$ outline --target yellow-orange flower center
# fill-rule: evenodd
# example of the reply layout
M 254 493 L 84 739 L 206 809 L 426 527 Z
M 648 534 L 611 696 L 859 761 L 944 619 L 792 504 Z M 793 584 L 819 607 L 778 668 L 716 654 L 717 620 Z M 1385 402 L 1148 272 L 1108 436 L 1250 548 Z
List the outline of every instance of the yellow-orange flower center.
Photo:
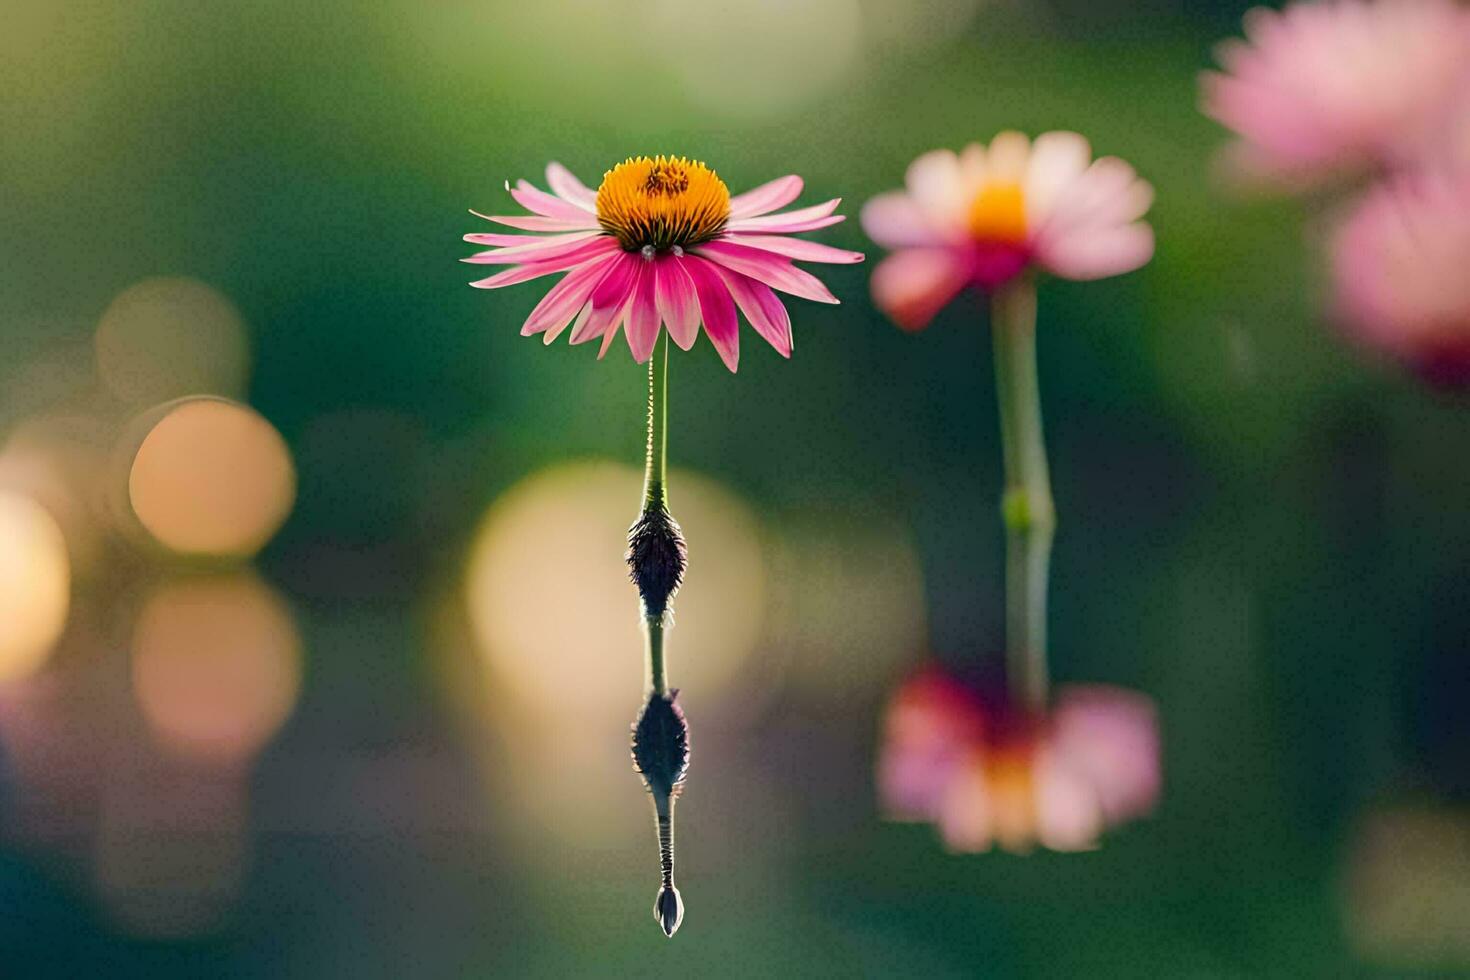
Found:
M 662 156 L 630 158 L 606 172 L 597 193 L 596 206 L 599 223 L 629 251 L 652 249 L 656 251 L 686 248 L 712 239 L 723 230 L 730 213 L 730 196 L 726 186 L 713 170 L 697 160 Z
M 984 185 L 971 203 L 969 213 L 969 230 L 976 240 L 988 243 L 1019 245 L 1025 241 L 1027 234 L 1024 191 L 1019 184 L 1012 182 L 997 182 Z

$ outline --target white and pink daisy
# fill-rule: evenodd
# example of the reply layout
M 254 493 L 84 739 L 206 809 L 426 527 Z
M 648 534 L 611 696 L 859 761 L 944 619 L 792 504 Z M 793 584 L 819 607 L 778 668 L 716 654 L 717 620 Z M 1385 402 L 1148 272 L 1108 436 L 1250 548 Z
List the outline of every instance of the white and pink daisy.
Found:
M 842 222 L 835 212 L 840 199 L 781 213 L 803 190 L 800 176 L 784 176 L 733 198 L 713 169 L 682 157 L 632 157 L 608 171 L 595 192 L 556 162 L 547 166 L 548 194 L 521 180 L 509 192 L 532 215 L 479 217 L 535 235 L 479 233 L 464 236 L 469 243 L 496 246 L 463 261 L 512 267 L 470 285 L 495 288 L 564 272 L 521 327 L 523 335 L 543 334 L 548 345 L 571 325 L 570 343 L 577 344 L 600 338 L 602 357 L 622 330 L 636 362 L 650 358 L 662 326 L 676 345 L 689 350 L 698 338 L 700 323 L 728 369 L 736 371 L 739 355 L 737 310 L 784 358 L 792 355 L 791 319 L 776 291 L 828 304 L 839 300 L 817 279 L 794 262 L 857 263 L 864 255 L 789 236 Z
M 994 846 L 1023 854 L 1037 845 L 1062 852 L 1093 848 L 1106 828 L 1146 815 L 1156 804 L 1160 788 L 1159 738 L 1153 702 L 1137 692 L 1101 685 L 1063 687 L 1053 707 L 1043 715 L 1020 708 L 1004 697 L 990 697 L 933 665 L 906 680 L 891 700 L 886 713 L 877 774 L 880 803 L 889 818 L 935 823 L 948 848 L 963 852 L 987 851 Z
M 1342 173 L 1393 168 L 1433 150 L 1447 112 L 1470 97 L 1470 10 L 1452 0 L 1326 0 L 1289 4 L 1282 12 L 1258 7 L 1244 17 L 1245 40 L 1231 40 L 1220 46 L 1216 57 L 1224 71 L 1204 73 L 1201 80 L 1203 111 L 1240 136 L 1228 159 L 1238 174 L 1300 188 Z
M 905 190 L 881 194 L 864 205 L 861 222 L 870 238 L 894 252 L 873 271 L 872 290 L 877 304 L 904 329 L 920 330 L 967 285 L 993 291 L 1034 267 L 1066 279 L 1089 280 L 1125 273 L 1143 266 L 1154 253 L 1152 229 L 1140 220 L 1152 202 L 1153 191 L 1126 162 L 1112 156 L 1092 160 L 1088 142 L 1079 134 L 1058 131 L 1041 134 L 1034 142 L 1019 132 L 999 133 L 988 146 L 972 143 L 959 154 L 943 149 L 923 154 L 908 167 Z
M 1430 382 L 1452 386 L 1470 385 L 1470 173 L 1447 174 L 1433 172 L 1398 176 L 1373 187 L 1334 233 L 1330 253 L 1338 319 L 1360 342 L 1401 360 Z

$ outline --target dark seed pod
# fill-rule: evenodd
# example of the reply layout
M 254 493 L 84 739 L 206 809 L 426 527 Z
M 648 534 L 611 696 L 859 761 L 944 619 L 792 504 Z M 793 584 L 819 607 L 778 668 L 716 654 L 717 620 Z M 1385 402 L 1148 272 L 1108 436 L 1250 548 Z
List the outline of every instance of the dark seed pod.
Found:
M 683 712 L 675 703 L 676 691 L 669 695 L 651 694 L 632 730 L 632 755 L 635 766 L 657 801 L 676 795 L 686 775 L 689 758 L 688 729 Z
M 626 556 L 631 578 L 637 587 L 647 615 L 661 618 L 680 586 L 687 566 L 687 547 L 679 525 L 663 507 L 654 506 L 643 511 L 630 528 L 628 536 L 629 546 Z

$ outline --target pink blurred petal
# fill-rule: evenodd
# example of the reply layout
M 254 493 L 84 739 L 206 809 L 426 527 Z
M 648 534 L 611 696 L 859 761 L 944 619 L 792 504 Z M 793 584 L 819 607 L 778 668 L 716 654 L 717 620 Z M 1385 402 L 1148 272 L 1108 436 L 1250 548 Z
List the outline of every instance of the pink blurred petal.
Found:
M 1041 134 L 1034 140 L 1023 191 L 1027 225 L 1034 228 L 1043 223 L 1055 203 L 1088 169 L 1091 158 L 1091 149 L 1086 139 L 1075 132 L 1054 131 Z
M 1110 824 L 1148 814 L 1157 803 L 1161 782 L 1160 744 L 1154 703 L 1141 693 L 1104 685 L 1067 686 L 1060 691 L 1053 714 L 1053 728 L 1050 744 L 1058 763 L 1090 785 L 1103 815 Z
M 589 212 L 595 213 L 596 203 L 596 192 L 586 186 L 566 168 L 557 162 L 550 162 L 546 170 L 547 182 L 553 192 L 563 199 Z
M 722 280 L 709 262 L 691 254 L 683 257 L 683 267 L 693 283 L 698 298 L 705 331 L 725 364 L 732 373 L 737 370 L 739 354 L 738 321 L 733 301 Z
M 876 769 L 876 781 L 880 807 L 886 820 L 933 821 L 937 819 L 944 793 L 955 771 L 957 759 L 926 751 L 925 747 L 900 743 L 885 743 L 880 752 Z
M 1036 246 L 1036 256 L 1040 264 L 1055 275 L 1074 280 L 1094 280 L 1133 271 L 1147 263 L 1153 254 L 1154 240 L 1152 229 L 1142 222 L 1118 227 L 1098 230 L 1087 228 L 1072 232 L 1050 234 Z
M 843 250 L 808 240 L 777 235 L 730 234 L 723 240 L 777 254 L 796 260 L 840 264 L 850 264 L 862 262 L 865 256 L 860 252 Z
M 874 269 L 871 279 L 872 294 L 877 305 L 902 328 L 912 331 L 924 329 L 970 280 L 970 269 L 957 250 L 949 248 L 914 248 L 896 252 L 885 259 Z
M 791 356 L 793 343 L 790 318 L 786 309 L 768 286 L 712 263 L 714 269 L 724 282 L 735 302 L 758 333 L 772 345 L 781 356 L 787 358 Z
M 946 846 L 951 850 L 963 853 L 980 853 L 990 849 L 995 838 L 994 804 L 983 765 L 977 757 L 959 765 L 944 791 L 938 812 L 937 825 Z
M 695 252 L 720 264 L 725 267 L 787 293 L 820 302 L 835 304 L 841 302 L 815 277 L 795 267 L 789 259 L 756 249 L 717 239 L 697 247 Z
M 640 363 L 646 362 L 651 355 L 659 333 L 660 318 L 656 302 L 656 263 L 651 260 L 643 260 L 638 263 L 638 279 L 633 291 L 627 322 L 627 340 L 635 362 Z
M 1104 828 L 1103 811 L 1093 782 L 1060 761 L 1051 749 L 1042 749 L 1038 753 L 1034 766 L 1036 821 L 1036 838 L 1042 846 L 1055 851 L 1081 851 L 1095 848 Z
M 904 191 L 889 191 L 870 199 L 861 210 L 861 223 L 868 236 L 876 243 L 886 248 L 895 249 L 917 246 L 939 245 L 948 237 L 939 232 L 915 201 Z
M 925 153 L 911 162 L 904 180 L 912 201 L 933 227 L 946 229 L 957 222 L 962 224 L 973 190 L 964 176 L 958 156 L 947 148 Z
M 700 321 L 698 298 L 693 284 L 683 266 L 683 260 L 675 255 L 660 258 L 656 265 L 655 299 L 661 319 L 666 325 L 672 339 L 683 350 L 690 350 L 697 340 Z
M 732 198 L 730 202 L 730 216 L 735 219 L 758 216 L 785 206 L 796 199 L 803 187 L 803 179 L 795 175 L 788 175 L 771 181 Z

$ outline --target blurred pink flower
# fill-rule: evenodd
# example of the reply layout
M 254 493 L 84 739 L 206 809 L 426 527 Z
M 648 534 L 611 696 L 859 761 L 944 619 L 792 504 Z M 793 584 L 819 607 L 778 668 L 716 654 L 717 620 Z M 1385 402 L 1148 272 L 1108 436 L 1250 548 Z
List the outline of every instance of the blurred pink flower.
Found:
M 1399 358 L 1431 382 L 1449 385 L 1470 385 L 1470 172 L 1449 175 L 1435 171 L 1392 178 L 1372 188 L 1335 232 L 1330 253 L 1339 320 L 1362 342 Z
M 906 171 L 906 191 L 892 191 L 873 198 L 862 209 L 862 224 L 873 241 L 895 252 L 874 269 L 871 286 L 876 303 L 902 328 L 920 330 L 968 284 L 990 291 L 1034 265 L 1064 278 L 1083 280 L 1107 277 L 1136 269 L 1150 260 L 1154 245 L 1152 230 L 1139 220 L 1150 206 L 1154 192 L 1127 163 L 1111 156 L 1092 161 L 1090 146 L 1082 136 L 1069 132 L 1048 132 L 1033 142 L 1019 132 L 999 133 L 988 146 L 972 143 L 959 154 L 941 148 L 918 157 Z
M 793 343 L 789 315 L 774 290 L 834 305 L 838 301 L 822 283 L 793 262 L 860 263 L 864 255 L 788 236 L 842 222 L 834 212 L 840 200 L 773 214 L 796 199 L 804 186 L 800 177 L 787 175 L 732 198 L 722 180 L 701 162 L 663 156 L 632 158 L 607 171 L 596 193 L 556 162 L 547 166 L 548 194 L 521 180 L 509 193 L 532 215 L 479 217 L 510 227 L 546 235 L 468 234 L 467 242 L 497 247 L 463 260 L 470 263 L 508 265 L 508 270 L 470 284 L 480 288 L 497 288 L 552 274 L 565 273 L 530 314 L 520 332 L 527 336 L 543 332 L 548 345 L 571 324 L 571 344 L 602 338 L 600 358 L 622 329 L 636 362 L 648 360 L 663 324 L 674 342 L 686 351 L 697 341 L 700 323 L 729 370 L 736 371 L 739 352 L 737 310 L 784 357 L 790 357 Z
M 1231 40 L 1220 46 L 1217 56 L 1223 72 L 1205 72 L 1201 79 L 1204 112 L 1242 137 L 1231 149 L 1229 161 L 1240 175 L 1304 187 L 1340 172 L 1393 167 L 1431 151 L 1446 115 L 1458 101 L 1470 100 L 1470 11 L 1450 0 L 1328 0 L 1290 4 L 1281 12 L 1253 8 L 1244 19 L 1245 41 Z
M 1027 712 L 1000 698 L 989 698 L 933 665 L 904 682 L 888 706 L 877 770 L 879 801 L 890 818 L 935 823 L 949 848 L 963 852 L 983 852 L 994 846 L 1023 854 L 1038 845 L 1061 852 L 1092 848 L 1106 828 L 1145 815 L 1154 808 L 1160 789 L 1159 743 L 1153 702 L 1139 693 L 1102 685 L 1065 687 L 1045 717 Z

